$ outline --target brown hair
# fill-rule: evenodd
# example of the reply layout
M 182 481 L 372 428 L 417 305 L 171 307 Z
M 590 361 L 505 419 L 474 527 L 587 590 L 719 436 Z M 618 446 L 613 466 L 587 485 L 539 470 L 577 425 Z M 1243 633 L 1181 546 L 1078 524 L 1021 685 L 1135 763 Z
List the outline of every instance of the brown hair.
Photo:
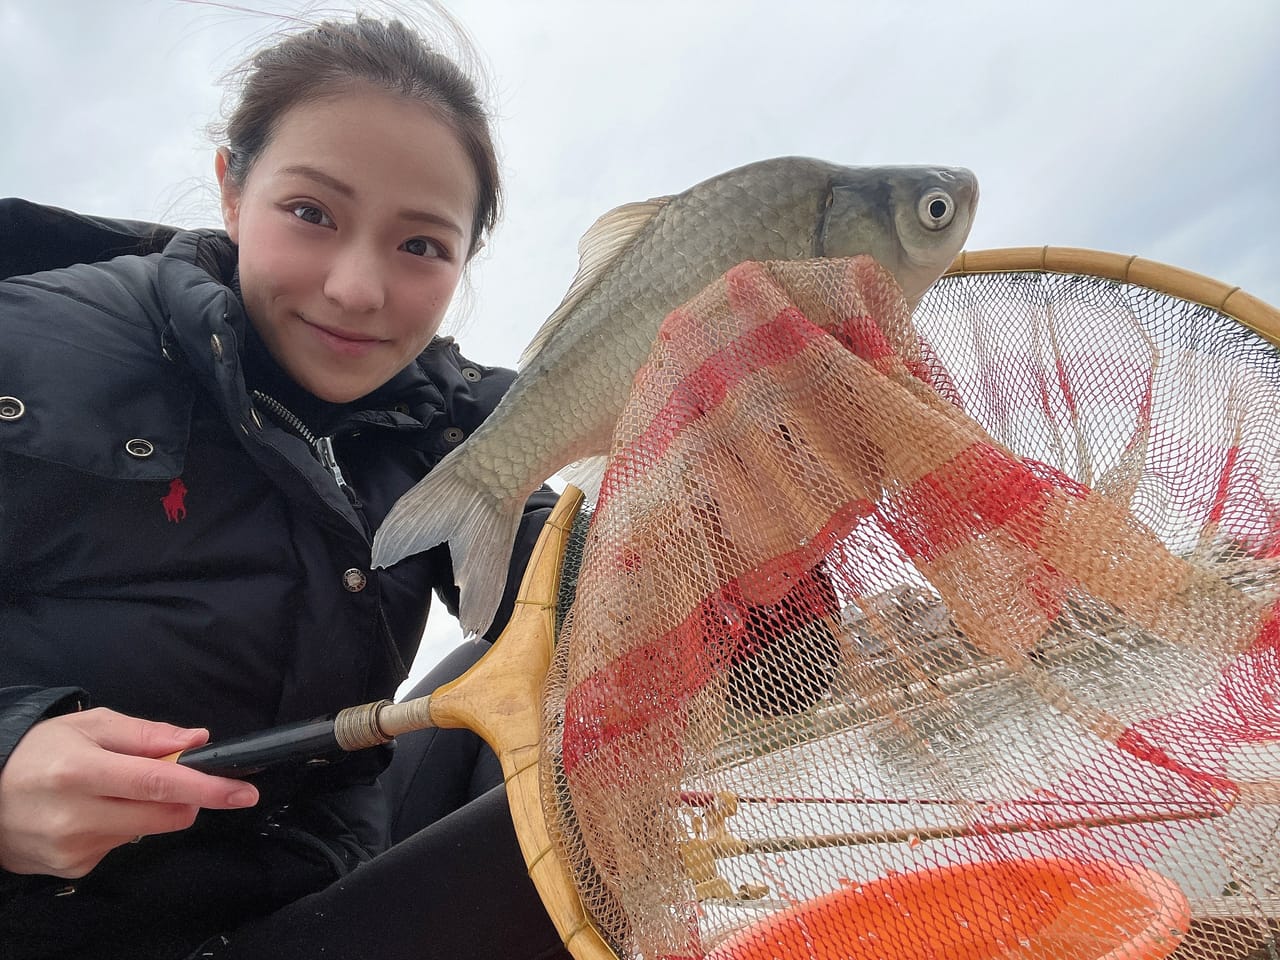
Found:
M 229 152 L 228 175 L 241 184 L 271 139 L 281 118 L 295 105 L 328 97 L 360 81 L 422 103 L 453 128 L 473 164 L 478 190 L 469 257 L 477 251 L 498 220 L 501 192 L 498 164 L 488 116 L 473 80 L 458 65 L 397 19 L 384 21 L 360 14 L 348 21 L 323 21 L 257 52 L 244 65 L 238 100 L 225 126 L 225 139 Z

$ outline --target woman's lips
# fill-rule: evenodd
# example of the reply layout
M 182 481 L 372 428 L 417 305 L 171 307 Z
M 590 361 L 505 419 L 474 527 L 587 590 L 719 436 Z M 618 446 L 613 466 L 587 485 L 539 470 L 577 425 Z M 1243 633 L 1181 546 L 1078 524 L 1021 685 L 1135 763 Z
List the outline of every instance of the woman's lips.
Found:
M 379 344 L 383 342 L 380 338 L 323 327 L 302 318 L 305 325 L 327 348 L 348 356 L 364 356 Z

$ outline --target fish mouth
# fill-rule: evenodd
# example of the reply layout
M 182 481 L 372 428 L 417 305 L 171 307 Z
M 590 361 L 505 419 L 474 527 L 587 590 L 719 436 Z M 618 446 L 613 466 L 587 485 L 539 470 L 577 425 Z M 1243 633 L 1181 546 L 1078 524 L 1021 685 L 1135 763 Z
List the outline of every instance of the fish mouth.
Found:
M 979 183 L 975 174 L 966 168 L 953 168 L 953 179 L 955 186 L 962 194 L 969 207 L 969 218 L 972 219 L 980 197 Z

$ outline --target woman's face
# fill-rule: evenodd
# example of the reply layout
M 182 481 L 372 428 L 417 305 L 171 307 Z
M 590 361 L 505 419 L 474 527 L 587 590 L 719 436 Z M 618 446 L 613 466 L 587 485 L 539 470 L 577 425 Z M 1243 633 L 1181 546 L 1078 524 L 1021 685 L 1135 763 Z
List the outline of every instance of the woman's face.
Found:
M 281 117 L 273 136 L 240 185 L 231 182 L 222 152 L 216 161 L 226 230 L 239 247 L 240 282 L 249 319 L 275 359 L 297 383 L 321 399 L 340 404 L 367 395 L 407 366 L 436 334 L 462 272 L 470 242 L 478 186 L 473 167 L 453 130 L 420 103 L 368 88 L 294 106 Z

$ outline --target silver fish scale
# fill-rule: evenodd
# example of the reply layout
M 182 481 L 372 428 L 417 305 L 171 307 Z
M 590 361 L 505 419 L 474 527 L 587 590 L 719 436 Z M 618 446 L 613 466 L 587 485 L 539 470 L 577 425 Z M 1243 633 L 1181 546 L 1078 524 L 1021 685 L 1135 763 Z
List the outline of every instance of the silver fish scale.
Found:
M 795 161 L 781 177 L 778 170 L 753 167 L 700 184 L 665 205 L 576 307 L 571 317 L 518 377 L 500 408 L 468 441 L 475 464 L 469 474 L 496 497 L 505 498 L 526 492 L 531 474 L 546 477 L 573 460 L 606 452 L 610 435 L 628 395 L 634 375 L 648 355 L 664 316 L 743 260 L 799 259 L 813 256 L 815 234 L 834 167 L 813 161 Z M 497 430 L 499 441 L 490 445 L 484 436 Z M 549 431 L 540 425 L 561 423 L 563 431 Z

